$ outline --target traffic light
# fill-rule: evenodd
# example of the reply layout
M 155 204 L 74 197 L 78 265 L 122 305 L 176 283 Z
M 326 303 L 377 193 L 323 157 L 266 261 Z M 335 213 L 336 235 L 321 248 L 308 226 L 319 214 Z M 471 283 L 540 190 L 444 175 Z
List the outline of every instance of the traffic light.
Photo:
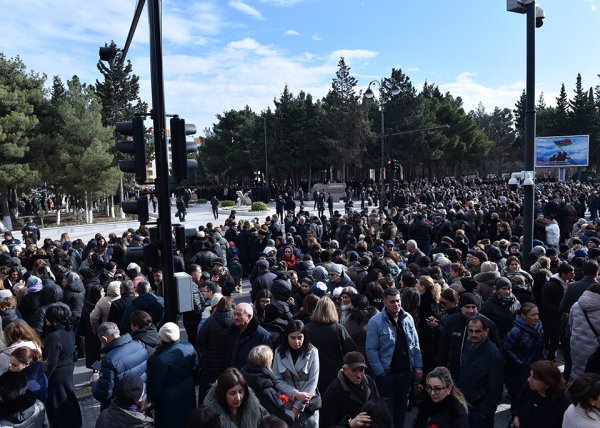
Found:
M 118 132 L 122 135 L 132 137 L 132 139 L 119 141 L 117 143 L 117 150 L 124 153 L 131 154 L 134 156 L 134 160 L 119 160 L 118 163 L 120 170 L 127 173 L 135 173 L 135 179 L 138 184 L 144 184 L 147 178 L 146 167 L 145 142 L 145 135 L 144 120 L 142 116 L 135 116 L 131 121 L 121 122 L 117 122 L 116 127 Z
M 392 160 L 393 168 L 395 171 L 399 170 L 399 161 L 396 159 L 394 159 Z
M 121 201 L 121 207 L 122 211 L 127 214 L 134 214 L 138 216 L 138 219 L 141 224 L 146 224 L 149 220 L 148 200 L 146 196 L 144 196 L 132 201 Z
M 392 165 L 392 159 L 387 159 L 386 162 L 386 167 L 389 169 L 391 169 Z
M 197 161 L 194 159 L 188 159 L 186 154 L 196 152 L 197 148 L 196 144 L 192 141 L 188 142 L 186 139 L 186 135 L 192 135 L 196 133 L 196 126 L 193 124 L 186 124 L 184 120 L 176 115 L 170 119 L 171 135 L 171 151 L 172 175 L 177 183 L 186 178 L 189 170 L 197 169 Z

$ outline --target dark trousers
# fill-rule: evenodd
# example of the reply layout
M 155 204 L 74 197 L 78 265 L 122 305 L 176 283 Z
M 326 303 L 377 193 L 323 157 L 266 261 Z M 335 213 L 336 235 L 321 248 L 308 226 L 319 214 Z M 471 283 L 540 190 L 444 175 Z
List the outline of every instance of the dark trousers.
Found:
M 183 313 L 183 322 L 185 330 L 188 337 L 188 342 L 192 344 L 195 348 L 196 344 L 196 334 L 198 326 L 201 320 L 202 314 L 200 313 L 195 313 L 194 311 L 191 311 Z
M 468 421 L 469 419 L 469 428 L 494 428 L 495 413 L 488 415 L 483 415 L 476 409 L 469 408 Z
M 384 399 L 389 409 L 393 416 L 394 424 L 395 428 L 403 428 L 406 414 L 408 397 L 410 389 L 412 377 L 411 373 L 392 373 L 382 376 L 378 376 L 376 381 L 380 396 Z

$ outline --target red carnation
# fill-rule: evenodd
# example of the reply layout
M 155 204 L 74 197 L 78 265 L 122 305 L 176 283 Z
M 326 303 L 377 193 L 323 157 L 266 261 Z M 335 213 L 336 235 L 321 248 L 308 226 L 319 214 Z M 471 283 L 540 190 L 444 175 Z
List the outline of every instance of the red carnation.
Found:
M 280 394 L 282 395 L 279 395 L 280 400 L 281 399 L 284 404 L 288 402 L 289 400 L 289 398 L 284 394 Z M 438 426 L 434 427 L 437 428 L 437 427 Z
M 429 428 L 439 428 L 437 424 L 434 423 L 430 425 L 429 424 Z

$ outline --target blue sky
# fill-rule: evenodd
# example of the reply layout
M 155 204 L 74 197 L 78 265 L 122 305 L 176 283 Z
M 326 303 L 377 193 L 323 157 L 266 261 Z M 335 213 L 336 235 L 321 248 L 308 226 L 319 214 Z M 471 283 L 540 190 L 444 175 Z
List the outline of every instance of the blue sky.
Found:
M 295 95 L 302 89 L 319 99 L 328 92 L 340 56 L 344 56 L 363 91 L 371 80 L 389 76 L 392 68 L 401 68 L 419 90 L 426 80 L 462 98 L 467 111 L 476 108 L 481 101 L 489 112 L 496 106 L 512 108 L 525 86 L 525 15 L 506 12 L 506 0 L 164 0 L 162 4 L 163 18 L 163 46 L 167 113 L 179 114 L 201 131 L 216 122 L 215 115 L 231 109 L 241 109 L 246 105 L 259 112 L 273 106 L 273 99 L 278 98 L 286 83 Z M 76 74 L 85 82 L 92 83 L 101 76 L 97 70 L 98 47 L 111 40 L 123 47 L 135 7 L 135 0 L 0 0 L 2 37 L 0 49 L 7 57 L 20 56 L 29 69 L 52 76 L 59 75 L 65 80 Z M 537 45 L 536 93 L 544 92 L 547 103 L 552 104 L 563 82 L 571 97 L 577 73 L 581 73 L 586 88 L 599 84 L 600 0 L 539 0 L 546 13 L 545 25 L 536 31 Z M 147 10 L 144 10 L 128 56 L 141 79 L 143 99 L 150 103 L 150 85 Z

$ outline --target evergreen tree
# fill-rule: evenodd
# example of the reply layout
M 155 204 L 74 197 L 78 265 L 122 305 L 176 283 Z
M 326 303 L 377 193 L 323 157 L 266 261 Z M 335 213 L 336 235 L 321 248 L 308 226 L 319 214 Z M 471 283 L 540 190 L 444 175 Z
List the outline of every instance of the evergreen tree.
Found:
M 12 229 L 12 220 L 10 211 L 16 209 L 16 190 L 27 188 L 38 180 L 39 176 L 33 164 L 30 149 L 31 140 L 36 139 L 40 132 L 38 115 L 44 104 L 44 83 L 47 77 L 31 72 L 27 72 L 26 67 L 19 57 L 8 59 L 0 52 L 0 191 L 3 220 L 7 228 Z M 9 207 L 9 196 L 11 200 Z

